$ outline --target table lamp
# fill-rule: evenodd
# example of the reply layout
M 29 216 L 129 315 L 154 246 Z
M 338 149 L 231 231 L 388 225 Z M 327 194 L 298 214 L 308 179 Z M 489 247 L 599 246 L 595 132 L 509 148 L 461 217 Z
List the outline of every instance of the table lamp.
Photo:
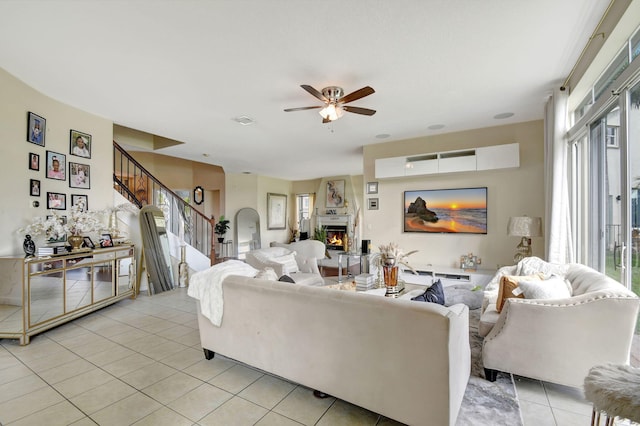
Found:
M 516 253 L 513 258 L 515 263 L 517 263 L 525 257 L 529 257 L 532 255 L 531 242 L 531 237 L 537 237 L 542 236 L 541 218 L 537 217 L 519 216 L 521 217 L 510 217 L 508 224 L 508 235 L 522 237 L 520 243 L 518 244 Z

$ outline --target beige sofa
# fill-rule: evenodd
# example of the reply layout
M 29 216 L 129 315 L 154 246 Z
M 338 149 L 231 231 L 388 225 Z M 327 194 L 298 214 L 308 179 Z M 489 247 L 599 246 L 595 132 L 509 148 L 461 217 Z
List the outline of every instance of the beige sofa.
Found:
M 485 289 L 485 301 L 479 327 L 479 333 L 484 336 L 483 351 L 483 361 L 487 376 L 490 380 L 495 377 L 496 370 L 574 387 L 581 387 L 590 368 L 595 365 L 607 363 L 628 364 L 640 303 L 638 297 L 619 283 L 591 268 L 580 264 L 556 265 L 547 263 L 537 258 L 526 258 L 517 265 L 501 269 Z M 551 300 L 537 299 L 507 299 L 500 313 L 496 310 L 496 299 L 501 275 L 527 275 L 537 271 L 563 276 L 572 286 L 572 297 Z
M 434 304 L 386 298 L 379 296 L 230 275 L 222 281 L 224 308 L 221 326 L 216 328 L 202 313 L 198 301 L 198 320 L 202 347 L 208 360 L 217 353 L 286 379 L 339 398 L 398 421 L 412 425 L 455 425 L 470 373 L 470 352 L 468 332 L 468 308 L 464 305 L 445 307 Z

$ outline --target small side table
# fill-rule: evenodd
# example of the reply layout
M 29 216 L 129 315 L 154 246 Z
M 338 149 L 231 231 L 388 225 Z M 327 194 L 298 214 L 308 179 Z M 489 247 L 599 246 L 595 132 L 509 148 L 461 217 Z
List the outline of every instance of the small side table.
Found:
M 628 365 L 616 364 L 606 364 L 592 367 L 584 381 L 585 398 L 593 403 L 591 426 L 599 425 L 602 412 L 606 413 L 605 426 L 613 426 L 616 416 L 636 422 L 640 422 L 640 403 L 637 397 L 640 392 L 640 368 L 635 368 Z
M 338 282 L 341 283 L 342 281 L 342 267 L 343 263 L 342 262 L 344 257 L 346 257 L 347 279 L 351 276 L 350 269 L 349 271 L 350 265 L 350 261 L 353 257 L 354 260 L 360 261 L 360 254 L 356 253 L 351 253 L 345 252 L 338 255 Z M 360 268 L 362 266 L 359 264 Z M 361 273 L 361 268 L 359 272 Z

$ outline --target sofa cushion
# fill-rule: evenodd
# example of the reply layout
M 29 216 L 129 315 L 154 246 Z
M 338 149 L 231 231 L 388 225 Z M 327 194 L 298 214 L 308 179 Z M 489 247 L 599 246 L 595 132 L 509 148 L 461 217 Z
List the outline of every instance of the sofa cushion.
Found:
M 414 297 L 410 300 L 425 302 L 436 303 L 441 305 L 445 305 L 445 298 L 442 284 L 440 280 L 436 280 L 424 293 Z
M 292 278 L 288 275 L 282 275 L 279 279 L 278 277 L 278 281 L 282 282 L 295 283 L 294 279 Z
M 501 277 L 500 282 L 497 300 L 496 301 L 496 309 L 498 313 L 501 311 L 507 298 L 526 298 L 520 291 L 516 290 L 518 286 L 518 282 L 521 280 L 526 280 L 531 281 L 536 280 L 540 281 L 544 277 L 540 274 L 533 274 L 528 276 L 510 275 L 505 275 Z
M 295 258 L 295 252 L 287 254 L 273 258 L 273 261 L 283 264 L 284 266 L 283 270 L 284 274 L 291 274 L 299 271 L 298 265 Z
M 273 281 L 277 281 L 278 277 L 276 273 L 273 268 L 269 267 L 266 267 L 257 272 L 256 278 L 261 279 L 263 279 Z
M 571 297 L 571 294 L 564 279 L 561 277 L 555 276 L 549 279 L 541 281 L 519 280 L 518 286 L 522 291 L 526 299 L 561 299 Z
M 496 304 L 492 303 L 486 307 L 481 316 L 478 326 L 478 334 L 482 337 L 486 336 L 492 329 L 495 325 L 500 315 L 496 308 Z

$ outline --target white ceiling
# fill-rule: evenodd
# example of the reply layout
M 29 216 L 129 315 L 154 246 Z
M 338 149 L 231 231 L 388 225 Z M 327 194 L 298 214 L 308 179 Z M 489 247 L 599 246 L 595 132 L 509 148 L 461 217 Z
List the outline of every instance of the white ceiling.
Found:
M 609 0 L 316 0 L 237 0 L 233 1 L 179 0 L 83 0 L 1 0 L 0 5 L 0 67 L 50 97 L 128 127 L 184 142 L 179 146 L 162 149 L 159 153 L 223 166 L 227 172 L 244 172 L 295 180 L 347 174 L 362 174 L 362 145 L 510 123 L 541 119 L 545 100 L 553 88 L 562 85 L 607 6 Z M 348 113 L 335 123 L 323 124 L 317 110 L 282 112 L 285 108 L 319 105 L 319 101 L 299 87 L 306 83 L 319 90 L 328 85 L 342 86 L 347 94 L 369 84 L 377 92 L 350 105 L 378 110 L 372 117 Z M 246 115 L 256 122 L 244 127 L 231 118 Z M 495 114 L 514 112 L 512 118 L 495 120 Z M 444 124 L 441 130 L 429 130 L 430 125 Z M 388 139 L 375 138 L 380 134 L 390 134 Z

